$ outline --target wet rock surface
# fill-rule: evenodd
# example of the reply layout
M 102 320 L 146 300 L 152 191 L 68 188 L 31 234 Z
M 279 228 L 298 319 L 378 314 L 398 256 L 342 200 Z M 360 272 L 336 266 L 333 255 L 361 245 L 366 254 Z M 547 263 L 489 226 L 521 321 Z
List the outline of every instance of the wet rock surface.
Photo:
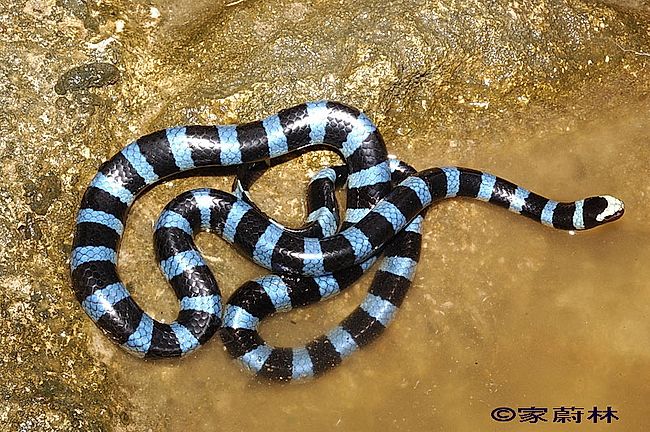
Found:
M 532 128 L 538 136 L 567 129 L 603 110 L 616 108 L 631 100 L 639 107 L 647 107 L 650 12 L 647 2 L 521 1 L 387 1 L 380 7 L 373 2 L 191 2 L 157 2 L 45 0 L 0 1 L 0 49 L 5 55 L 0 68 L 0 183 L 0 430 L 140 430 L 169 424 L 144 413 L 147 403 L 130 399 L 120 365 L 111 362 L 113 346 L 105 341 L 78 305 L 70 287 L 68 264 L 75 214 L 81 195 L 99 165 L 129 141 L 159 128 L 188 123 L 217 124 L 254 120 L 296 103 L 324 98 L 342 101 L 363 109 L 377 122 L 391 150 L 420 168 L 439 162 L 473 161 L 483 151 L 508 152 L 508 132 Z M 302 158 L 282 178 L 294 178 L 328 160 L 325 155 Z M 296 222 L 302 218 L 300 201 L 289 201 L 277 217 Z M 285 189 L 269 193 L 263 200 L 284 197 Z M 146 282 L 147 275 L 133 276 L 133 283 Z M 560 119 L 557 126 L 543 123 L 547 118 Z

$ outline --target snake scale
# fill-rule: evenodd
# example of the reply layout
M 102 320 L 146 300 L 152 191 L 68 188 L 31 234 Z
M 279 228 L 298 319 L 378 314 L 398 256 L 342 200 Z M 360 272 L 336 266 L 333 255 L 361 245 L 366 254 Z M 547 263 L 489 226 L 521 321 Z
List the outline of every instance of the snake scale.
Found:
M 467 168 L 447 167 L 416 171 L 404 163 L 389 158 L 382 137 L 368 117 L 356 109 L 337 102 L 321 101 L 292 106 L 262 120 L 239 125 L 172 127 L 138 138 L 102 165 L 82 197 L 70 262 L 74 293 L 88 315 L 111 339 L 136 355 L 152 358 L 181 356 L 204 344 L 218 331 L 229 353 L 255 374 L 275 380 L 295 380 L 318 375 L 338 365 L 347 356 L 376 338 L 394 317 L 410 285 L 419 258 L 423 214 L 432 203 L 459 195 L 492 203 L 557 229 L 584 230 L 618 219 L 624 212 L 623 202 L 611 196 L 594 196 L 570 203 L 550 200 L 491 174 Z M 117 272 L 117 255 L 129 208 L 143 189 L 181 172 L 204 166 L 242 166 L 233 194 L 205 188 L 183 193 L 169 203 L 155 225 L 154 241 L 159 265 L 180 301 L 180 312 L 172 324 L 155 321 L 133 300 Z M 253 164 L 322 146 L 338 152 L 346 166 L 323 169 L 311 180 L 308 196 L 309 212 L 308 223 L 300 229 L 286 228 L 257 209 L 246 190 Z M 264 341 L 257 330 L 260 321 L 271 314 L 323 300 L 337 294 L 360 277 L 383 254 L 366 298 L 351 314 L 329 332 L 298 348 L 275 348 Z M 224 307 L 218 284 L 194 243 L 193 237 L 202 230 L 218 234 L 257 264 L 271 270 L 272 274 L 245 283 L 232 294 Z M 347 207 L 342 223 L 339 219 L 334 188 L 345 183 Z

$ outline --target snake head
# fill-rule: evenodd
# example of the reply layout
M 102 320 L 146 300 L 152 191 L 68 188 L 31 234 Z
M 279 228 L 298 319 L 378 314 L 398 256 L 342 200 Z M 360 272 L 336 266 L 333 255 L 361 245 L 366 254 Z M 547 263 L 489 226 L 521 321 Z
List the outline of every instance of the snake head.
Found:
M 600 212 L 596 217 L 597 222 L 604 223 L 616 220 L 620 218 L 624 213 L 624 203 L 620 200 L 614 197 L 608 195 L 603 196 L 599 197 L 607 202 L 605 209 Z
M 624 214 L 624 203 L 617 198 L 607 195 L 586 198 L 584 202 L 584 209 L 585 223 L 586 227 L 591 227 L 600 225 L 617 220 Z

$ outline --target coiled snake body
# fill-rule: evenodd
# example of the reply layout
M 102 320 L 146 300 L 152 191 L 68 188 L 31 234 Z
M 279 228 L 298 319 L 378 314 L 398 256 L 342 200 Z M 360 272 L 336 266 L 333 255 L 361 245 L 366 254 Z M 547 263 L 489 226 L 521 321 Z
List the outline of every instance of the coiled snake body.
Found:
M 275 379 L 299 379 L 319 374 L 339 364 L 343 358 L 374 339 L 390 322 L 408 290 L 420 253 L 422 214 L 431 203 L 459 195 L 493 203 L 552 227 L 570 230 L 588 229 L 619 218 L 623 213 L 623 202 L 610 196 L 599 196 L 563 203 L 550 200 L 488 173 L 460 167 L 437 168 L 416 172 L 406 164 L 388 158 L 383 139 L 371 121 L 359 110 L 334 102 L 323 101 L 293 106 L 261 121 L 229 126 L 188 126 L 165 129 L 136 140 L 103 164 L 83 196 L 78 217 L 71 259 L 71 273 L 76 296 L 92 320 L 112 339 L 134 354 L 155 358 L 179 356 L 198 348 L 219 330 L 228 352 L 256 374 Z M 309 189 L 310 223 L 301 229 L 289 229 L 268 218 L 253 204 L 240 181 L 234 194 L 208 189 L 185 192 L 168 204 L 156 224 L 154 237 L 159 265 L 181 303 L 178 318 L 171 325 L 154 320 L 135 303 L 117 273 L 117 252 L 130 206 L 143 189 L 179 172 L 206 166 L 243 165 L 270 159 L 317 146 L 326 146 L 341 154 L 347 166 L 325 169 L 313 178 Z M 275 348 L 266 343 L 256 330 L 260 321 L 271 314 L 329 298 L 352 284 L 376 260 L 379 253 L 384 255 L 365 300 L 337 327 L 300 348 Z M 193 237 L 202 230 L 214 231 L 258 264 L 275 273 L 243 284 L 231 297 L 224 308 L 216 280 L 194 244 Z M 333 191 L 335 183 L 347 182 L 347 209 L 340 229 Z

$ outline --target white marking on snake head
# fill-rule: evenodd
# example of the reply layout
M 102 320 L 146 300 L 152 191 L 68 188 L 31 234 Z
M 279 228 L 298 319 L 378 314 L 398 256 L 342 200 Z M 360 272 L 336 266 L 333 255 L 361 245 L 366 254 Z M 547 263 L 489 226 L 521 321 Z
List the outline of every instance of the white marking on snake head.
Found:
M 624 203 L 620 200 L 614 197 L 608 195 L 600 196 L 607 201 L 607 207 L 600 213 L 596 217 L 597 222 L 602 222 L 613 216 L 620 214 L 624 209 Z

